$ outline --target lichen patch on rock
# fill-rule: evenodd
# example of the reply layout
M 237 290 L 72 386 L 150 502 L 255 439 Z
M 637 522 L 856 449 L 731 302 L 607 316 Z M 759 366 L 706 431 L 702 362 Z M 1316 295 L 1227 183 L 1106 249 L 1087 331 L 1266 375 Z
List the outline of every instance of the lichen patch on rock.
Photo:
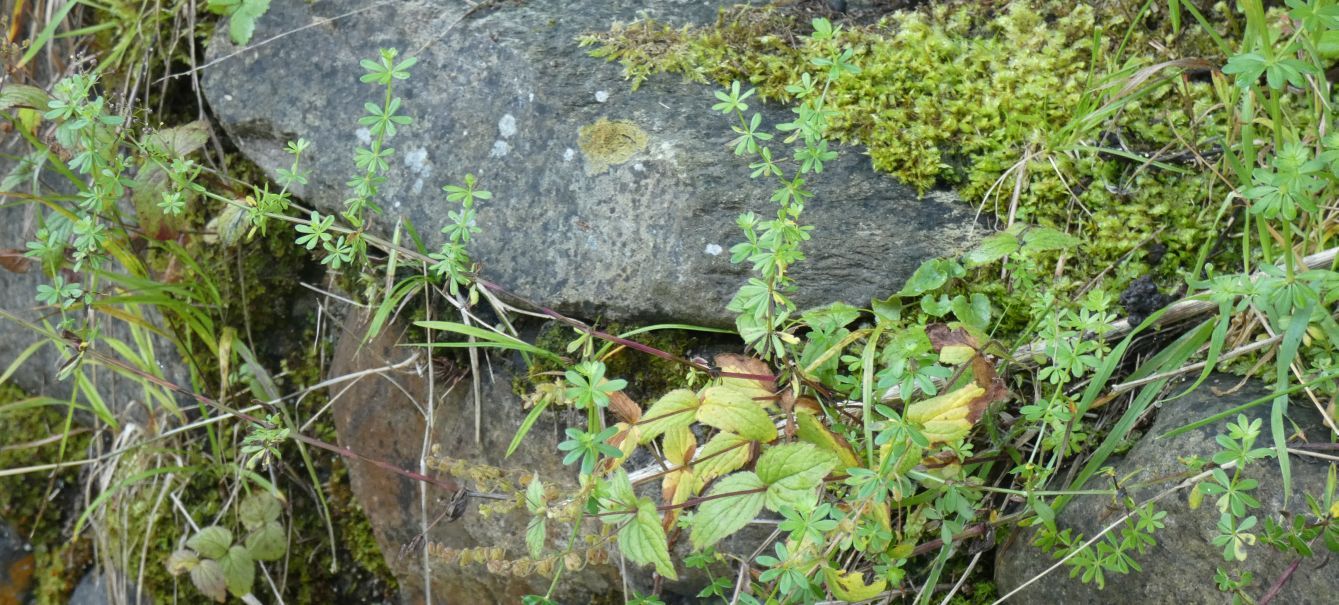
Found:
M 586 174 L 592 176 L 606 172 L 610 166 L 624 163 L 646 147 L 649 135 L 632 121 L 620 120 L 610 121 L 605 118 L 601 118 L 594 123 L 583 127 L 579 130 L 578 145 L 585 159 Z

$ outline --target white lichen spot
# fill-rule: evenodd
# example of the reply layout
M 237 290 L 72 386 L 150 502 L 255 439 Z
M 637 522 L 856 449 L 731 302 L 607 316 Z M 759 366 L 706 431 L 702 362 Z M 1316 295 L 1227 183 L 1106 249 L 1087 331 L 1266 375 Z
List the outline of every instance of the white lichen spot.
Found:
M 569 162 L 573 160 L 575 156 L 575 150 L 571 148 L 566 148 L 563 154 L 563 159 L 565 162 Z
M 418 196 L 421 192 L 425 181 L 421 178 L 416 178 L 411 188 L 411 193 Z M 398 208 L 399 203 L 396 201 L 396 205 Z
M 428 176 L 431 174 L 431 166 L 427 161 L 427 150 L 423 148 L 417 148 L 409 151 L 405 156 L 405 164 L 413 173 Z
M 492 158 L 501 158 L 506 156 L 510 152 L 511 147 L 507 142 L 500 140 L 496 140 L 493 145 L 489 155 Z
M 533 102 L 534 98 L 534 93 L 532 92 L 528 94 L 528 100 L 529 102 Z
M 229 94 L 225 94 L 223 99 L 227 102 L 231 102 L 233 100 L 233 96 Z
M 645 171 L 645 169 L 644 165 L 640 162 L 636 162 L 633 166 L 634 171 L 640 172 Z
M 604 90 L 600 90 L 595 93 L 595 99 L 600 103 L 604 103 L 608 100 L 610 96 L 609 92 Z
M 371 134 L 369 129 L 365 128 L 358 128 L 355 132 L 355 136 L 362 144 L 367 145 L 371 145 Z
M 506 114 L 498 121 L 498 126 L 499 134 L 504 138 L 509 138 L 517 133 L 515 117 L 510 114 Z
M 706 245 L 705 250 L 704 250 L 706 254 L 713 256 L 718 256 L 723 252 L 723 248 L 720 245 L 713 243 Z

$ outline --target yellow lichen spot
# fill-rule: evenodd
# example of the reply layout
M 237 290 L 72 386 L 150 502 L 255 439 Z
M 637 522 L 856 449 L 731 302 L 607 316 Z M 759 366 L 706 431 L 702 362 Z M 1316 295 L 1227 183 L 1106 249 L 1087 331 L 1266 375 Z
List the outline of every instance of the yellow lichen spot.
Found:
M 646 132 L 632 122 L 623 120 L 610 121 L 602 117 L 594 123 L 579 129 L 578 145 L 585 159 L 586 174 L 591 176 L 605 172 L 611 165 L 622 164 L 646 147 L 648 139 Z

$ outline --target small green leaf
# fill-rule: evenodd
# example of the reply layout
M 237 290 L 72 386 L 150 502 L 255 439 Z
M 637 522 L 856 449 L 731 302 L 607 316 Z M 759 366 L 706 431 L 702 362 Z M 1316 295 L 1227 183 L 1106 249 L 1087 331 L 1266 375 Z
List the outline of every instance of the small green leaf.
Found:
M 700 551 L 714 544 L 748 524 L 763 507 L 765 496 L 764 490 L 766 486 L 754 472 L 745 471 L 726 476 L 716 483 L 705 497 L 711 497 L 738 492 L 750 492 L 727 497 L 719 497 L 707 500 L 700 505 L 692 520 L 690 539 L 694 551 Z
M 223 558 L 219 560 L 227 585 L 228 591 L 235 597 L 242 597 L 250 593 L 254 581 L 255 567 L 254 562 L 248 550 L 242 546 L 234 545 Z
M 697 412 L 697 421 L 725 431 L 730 431 L 748 439 L 767 442 L 776 438 L 776 429 L 771 419 L 758 402 L 754 401 L 740 390 L 725 386 L 706 387 L 702 392 L 702 403 Z
M 826 476 L 838 463 L 838 455 L 809 443 L 791 443 L 770 448 L 761 455 L 756 466 L 756 473 L 760 480 L 768 486 L 765 503 L 770 510 L 778 511 L 784 506 L 796 506 L 814 497 L 814 491 Z
M 203 559 L 194 567 L 190 571 L 191 581 L 201 593 L 217 602 L 224 602 L 227 597 L 227 584 L 223 568 L 218 561 L 211 559 Z
M 231 532 L 225 528 L 218 526 L 210 526 L 202 529 L 188 540 L 185 545 L 207 558 L 216 559 L 222 558 L 227 552 L 232 543 L 233 538 Z
M 1019 242 L 1015 235 L 1005 232 L 1000 232 L 984 238 L 976 248 L 966 254 L 963 258 L 964 265 L 968 268 L 972 268 L 993 262 L 1015 252 L 1019 247 Z
M 654 503 L 647 498 L 641 498 L 637 504 L 637 513 L 634 519 L 623 527 L 618 534 L 619 549 L 627 558 L 639 564 L 653 563 L 659 575 L 671 580 L 677 580 L 677 575 L 668 553 L 667 540 Z
M 1024 232 L 1023 252 L 1034 252 L 1063 249 L 1074 247 L 1078 243 L 1077 239 L 1061 231 L 1046 227 L 1033 227 Z
M 267 492 L 255 492 L 242 501 L 239 511 L 239 516 L 244 526 L 249 530 L 254 530 L 267 523 L 275 521 L 279 518 L 281 511 L 281 506 L 278 500 Z
M 526 543 L 528 551 L 532 559 L 539 559 L 542 554 L 547 535 L 546 520 L 544 516 L 535 516 L 530 519 L 527 527 L 526 536 Z
M 275 521 L 269 521 L 246 537 L 245 544 L 246 548 L 253 559 L 264 561 L 273 561 L 282 558 L 287 549 L 286 538 L 283 526 Z

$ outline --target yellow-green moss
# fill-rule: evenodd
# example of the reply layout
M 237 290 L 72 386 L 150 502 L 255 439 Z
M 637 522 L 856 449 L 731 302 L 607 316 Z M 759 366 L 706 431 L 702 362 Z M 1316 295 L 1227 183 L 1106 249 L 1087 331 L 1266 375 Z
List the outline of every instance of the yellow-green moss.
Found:
M 595 123 L 579 128 L 578 145 L 585 160 L 585 169 L 588 176 L 603 173 L 612 165 L 622 164 L 646 147 L 648 139 L 647 133 L 631 121 L 600 118 Z

